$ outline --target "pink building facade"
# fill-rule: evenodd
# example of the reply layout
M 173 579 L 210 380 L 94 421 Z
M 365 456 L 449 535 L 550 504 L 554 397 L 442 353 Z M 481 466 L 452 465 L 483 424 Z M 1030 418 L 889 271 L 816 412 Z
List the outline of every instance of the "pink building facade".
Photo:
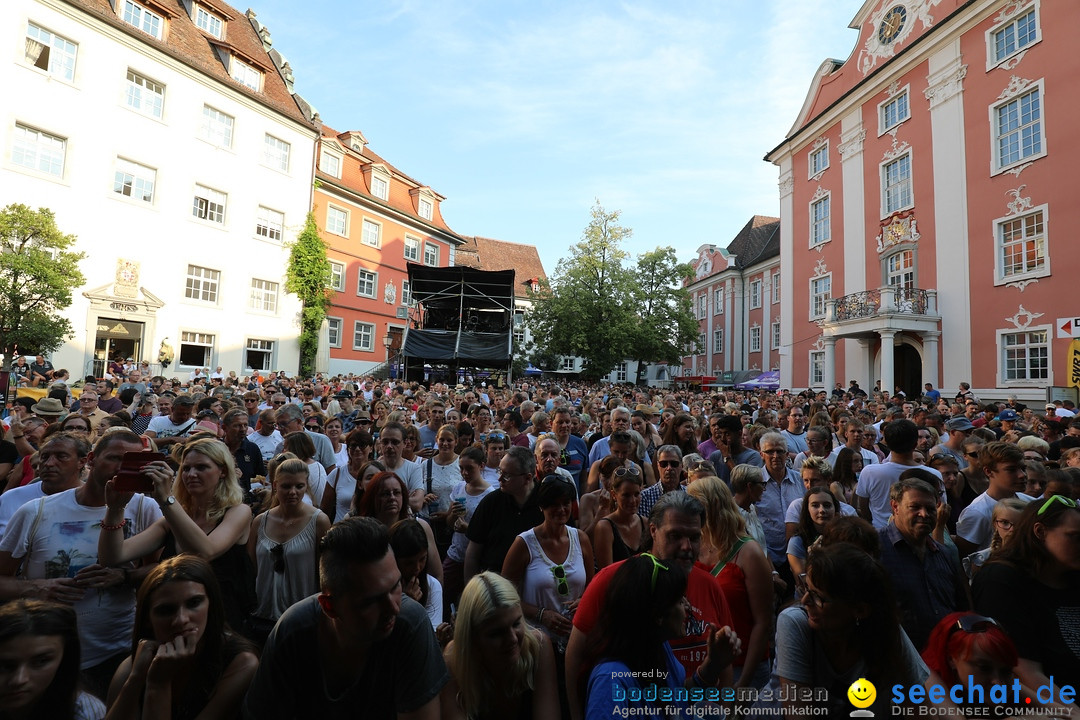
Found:
M 710 244 L 702 245 L 692 263 L 695 276 L 686 283 L 699 324 L 699 337 L 695 347 L 683 359 L 682 377 L 708 381 L 730 379 L 733 373 L 754 376 L 780 367 L 781 326 L 780 257 L 779 218 L 754 216 L 725 248 Z
M 781 296 L 781 376 L 781 386 L 827 389 L 847 380 L 917 393 L 926 381 L 948 392 L 966 380 L 980 398 L 1043 399 L 1048 386 L 1065 384 L 1067 350 L 1073 336 L 1060 328 L 1080 307 L 1070 302 L 1069 268 L 1080 267 L 1080 249 L 1066 235 L 1080 209 L 1068 179 L 1080 154 L 1068 133 L 1080 104 L 1073 90 L 1080 62 L 1065 34 L 1080 21 L 1080 3 L 1034 0 L 866 0 L 850 24 L 861 34 L 849 59 L 822 63 L 791 132 L 766 158 L 779 167 Z

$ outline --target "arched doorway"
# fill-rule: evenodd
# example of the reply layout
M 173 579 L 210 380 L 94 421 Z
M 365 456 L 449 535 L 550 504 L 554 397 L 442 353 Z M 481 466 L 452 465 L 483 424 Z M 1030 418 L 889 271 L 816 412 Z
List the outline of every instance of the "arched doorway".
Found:
M 894 351 L 894 383 L 903 390 L 909 399 L 916 399 L 921 396 L 923 384 L 922 375 L 922 361 L 920 353 L 913 345 L 904 342 L 895 346 Z

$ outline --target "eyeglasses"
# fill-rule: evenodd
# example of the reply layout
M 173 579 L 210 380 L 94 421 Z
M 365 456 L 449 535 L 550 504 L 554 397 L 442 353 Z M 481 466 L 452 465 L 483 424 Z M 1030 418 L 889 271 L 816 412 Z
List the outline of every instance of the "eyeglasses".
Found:
M 652 553 L 642 553 L 643 556 L 649 558 L 653 564 L 653 568 L 651 578 L 650 590 L 655 591 L 659 570 L 669 571 L 669 569 L 666 565 L 662 564 Z
M 985 632 L 995 627 L 1000 627 L 999 623 L 992 618 L 974 614 L 967 614 L 958 619 L 954 629 L 959 629 L 969 633 L 978 633 Z
M 964 455 L 965 457 L 974 458 L 978 458 L 979 454 L 976 452 L 965 452 Z
M 1042 516 L 1049 507 L 1055 502 L 1059 502 L 1070 508 L 1078 508 L 1078 503 L 1074 500 L 1061 495 L 1053 495 L 1043 504 L 1037 512 L 1037 516 Z
M 640 476 L 641 472 L 635 464 L 630 466 L 624 466 L 617 468 L 614 472 L 614 477 L 623 477 L 627 475 L 636 476 L 634 477 Z
M 808 587 L 807 573 L 803 573 L 796 577 L 796 587 L 801 597 L 804 601 L 809 600 L 810 604 L 819 609 L 823 608 L 828 603 L 832 601 L 824 597 L 817 592 Z
M 286 401 L 272 401 L 271 404 L 275 406 L 280 406 L 286 404 Z
M 1010 520 L 1002 518 L 998 518 L 993 521 L 994 524 L 997 525 L 1006 530 L 1010 530 L 1014 527 L 1014 523 Z
M 270 552 L 274 560 L 273 570 L 277 573 L 284 573 L 285 568 L 284 549 L 282 544 L 276 544 L 270 548 Z
M 778 455 L 787 454 L 787 449 L 762 449 L 761 452 L 767 455 Z
M 681 467 L 681 461 L 675 460 L 662 460 L 657 463 L 659 467 L 663 468 L 676 467 Z
M 556 581 L 556 590 L 559 595 L 565 597 L 569 595 L 569 588 L 564 567 L 561 563 L 558 565 L 553 565 L 550 569 L 554 578 Z
M 358 419 L 360 420 L 356 420 L 355 424 L 360 425 L 369 425 L 371 424 L 371 420 L 365 419 Z

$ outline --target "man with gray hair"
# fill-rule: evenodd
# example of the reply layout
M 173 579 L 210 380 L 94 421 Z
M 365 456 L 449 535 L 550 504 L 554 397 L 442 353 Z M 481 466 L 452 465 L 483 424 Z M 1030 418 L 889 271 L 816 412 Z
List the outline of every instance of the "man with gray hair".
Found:
M 466 583 L 479 572 L 488 571 L 500 572 L 508 550 L 516 536 L 542 523 L 543 516 L 537 501 L 538 482 L 536 476 L 536 461 L 532 453 L 523 447 L 513 446 L 506 451 L 499 463 L 499 489 L 488 494 L 478 504 L 466 531 L 469 542 L 464 560 L 464 578 Z
M 614 408 L 611 412 L 611 434 L 620 431 L 625 432 L 631 430 L 631 409 L 621 405 Z M 610 435 L 598 439 L 593 445 L 589 454 L 589 468 L 610 454 Z M 651 459 L 647 454 L 643 461 L 651 464 Z
M 325 435 L 306 430 L 304 426 L 304 418 L 300 406 L 289 403 L 279 408 L 276 417 L 277 428 L 283 437 L 293 432 L 305 432 L 314 444 L 316 452 L 315 458 L 324 468 L 328 474 L 336 467 L 336 459 L 331 442 Z M 275 454 L 283 451 L 283 443 L 275 450 Z

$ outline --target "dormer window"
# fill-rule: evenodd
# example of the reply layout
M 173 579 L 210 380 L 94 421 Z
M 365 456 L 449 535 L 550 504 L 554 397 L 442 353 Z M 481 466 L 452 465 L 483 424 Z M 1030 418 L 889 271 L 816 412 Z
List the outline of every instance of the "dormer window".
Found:
M 371 184 L 372 190 L 372 194 L 385 201 L 389 199 L 389 183 L 387 179 L 379 174 L 373 174 Z
M 127 23 L 160 40 L 163 39 L 164 19 L 159 15 L 131 0 L 124 0 L 122 19 Z
M 433 215 L 433 203 L 429 200 L 425 198 L 420 198 L 418 202 L 418 214 L 423 218 L 427 220 L 431 220 Z
M 195 22 L 196 26 L 218 39 L 222 39 L 224 35 L 224 20 L 200 5 L 195 5 Z
M 230 65 L 230 74 L 233 79 L 247 87 L 257 92 L 261 89 L 262 76 L 262 72 L 253 66 L 239 59 L 236 55 L 232 55 Z

